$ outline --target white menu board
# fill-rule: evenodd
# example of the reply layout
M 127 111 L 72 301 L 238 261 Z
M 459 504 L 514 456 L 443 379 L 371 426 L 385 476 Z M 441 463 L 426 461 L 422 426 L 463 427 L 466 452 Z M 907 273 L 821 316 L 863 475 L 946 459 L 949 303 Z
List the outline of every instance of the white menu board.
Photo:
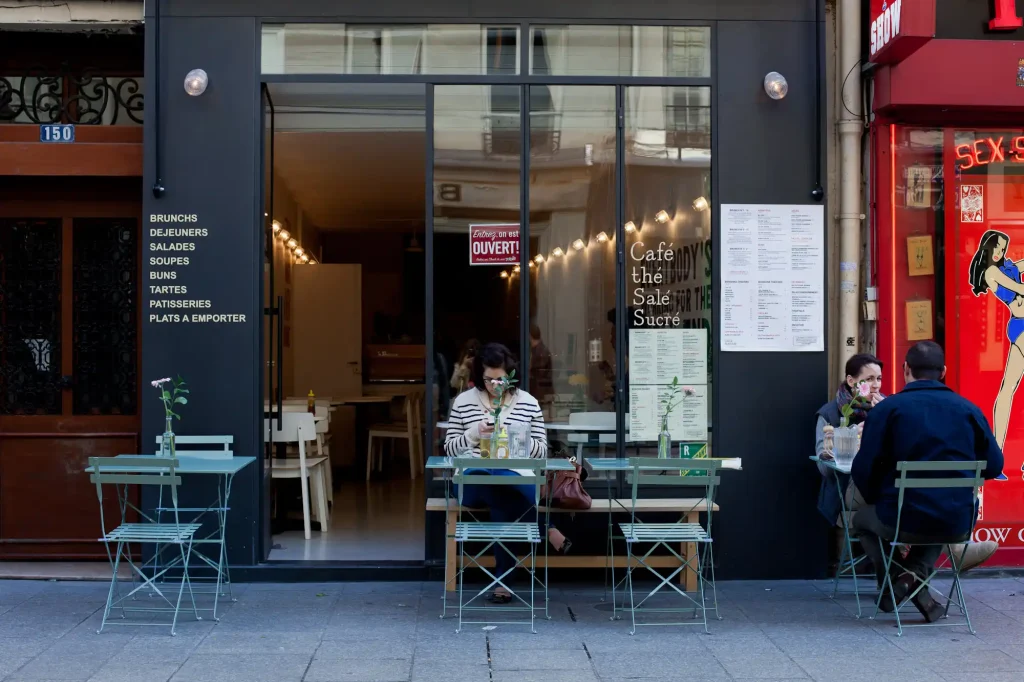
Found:
M 652 442 L 657 440 L 660 432 L 664 403 L 672 391 L 670 387 L 661 385 L 630 385 L 629 440 L 633 442 Z M 693 386 L 695 395 L 684 397 L 680 394 L 676 399 L 681 401 L 669 417 L 668 430 L 674 442 L 684 441 L 691 442 L 707 440 L 707 423 L 708 419 L 707 396 L 707 386 Z
M 708 380 L 707 363 L 707 329 L 629 329 L 629 351 L 630 383 L 636 385 L 671 384 L 676 377 L 683 385 L 706 384 Z
M 734 204 L 721 206 L 721 263 L 720 268 L 721 302 L 720 333 L 722 351 L 824 351 L 824 269 L 825 265 L 824 208 L 818 205 L 779 205 Z

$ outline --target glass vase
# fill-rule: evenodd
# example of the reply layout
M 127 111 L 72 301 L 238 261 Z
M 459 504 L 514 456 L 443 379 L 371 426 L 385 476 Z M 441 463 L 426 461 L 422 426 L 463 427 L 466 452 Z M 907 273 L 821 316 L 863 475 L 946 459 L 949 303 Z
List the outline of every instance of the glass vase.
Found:
M 833 434 L 834 444 L 833 450 L 836 466 L 842 469 L 849 469 L 859 449 L 859 429 L 855 426 L 844 427 L 836 427 Z
M 165 423 L 165 430 L 162 435 L 161 444 L 161 449 L 160 453 L 161 457 L 172 458 L 176 456 L 175 443 L 174 444 L 175 436 L 173 429 L 172 416 L 167 416 Z
M 663 428 L 658 437 L 658 458 L 666 459 L 671 457 L 672 445 L 672 440 L 671 435 L 666 428 Z

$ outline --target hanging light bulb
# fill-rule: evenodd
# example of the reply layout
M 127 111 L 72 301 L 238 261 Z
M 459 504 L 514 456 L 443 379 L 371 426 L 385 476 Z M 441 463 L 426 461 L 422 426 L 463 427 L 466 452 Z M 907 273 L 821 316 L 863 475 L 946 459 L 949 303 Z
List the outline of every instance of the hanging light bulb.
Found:
M 279 233 L 278 231 L 278 236 L 283 240 L 281 241 L 287 242 L 290 238 L 290 233 L 286 230 L 282 229 Z
M 600 232 L 596 235 L 596 240 L 600 243 L 604 243 L 608 241 L 609 240 L 608 236 L 604 231 Z
M 625 233 L 633 233 L 637 231 L 637 227 L 633 221 L 629 221 L 624 225 Z
M 655 217 L 656 221 L 662 224 L 667 223 L 670 219 L 669 213 L 663 209 L 657 212 Z
M 564 256 L 564 252 L 561 247 L 555 247 L 552 252 L 552 256 L 555 257 L 560 257 Z
M 538 254 L 534 259 L 535 262 L 539 265 L 543 263 L 545 259 L 544 255 L 542 254 Z
M 693 201 L 692 205 L 695 211 L 702 212 L 709 208 L 709 204 L 707 199 L 703 196 L 699 196 Z
M 572 244 L 573 249 L 580 251 L 585 247 L 585 242 L 581 239 L 576 239 Z

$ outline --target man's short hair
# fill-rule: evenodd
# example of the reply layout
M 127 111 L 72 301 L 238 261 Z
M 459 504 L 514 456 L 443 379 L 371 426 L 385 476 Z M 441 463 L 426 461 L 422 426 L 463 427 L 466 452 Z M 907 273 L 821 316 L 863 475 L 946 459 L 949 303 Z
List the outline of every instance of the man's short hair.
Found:
M 944 353 L 940 345 L 932 341 L 923 341 L 916 344 L 908 350 L 905 361 L 914 379 L 921 380 L 941 380 L 945 366 Z

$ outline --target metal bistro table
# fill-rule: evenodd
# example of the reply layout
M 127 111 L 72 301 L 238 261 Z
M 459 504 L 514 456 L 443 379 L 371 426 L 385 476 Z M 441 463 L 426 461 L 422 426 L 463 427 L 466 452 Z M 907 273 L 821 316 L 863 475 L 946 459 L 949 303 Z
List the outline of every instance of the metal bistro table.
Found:
M 809 456 L 810 461 L 825 467 L 833 473 L 833 480 L 836 486 L 841 504 L 841 515 L 839 520 L 844 532 L 844 540 L 839 562 L 833 582 L 832 601 L 836 598 L 840 578 L 847 574 L 852 578 L 855 598 L 857 603 L 857 613 L 856 618 L 860 619 L 862 615 L 857 572 L 858 565 L 867 558 L 864 554 L 854 559 L 852 541 L 849 528 L 851 523 L 852 515 L 846 504 L 846 491 L 843 485 L 843 477 L 846 477 L 847 486 L 851 485 L 849 478 L 852 469 L 848 466 L 844 467 L 839 465 L 833 458 L 824 459 L 817 456 Z
M 207 507 L 179 507 L 177 511 L 195 514 L 194 520 L 198 521 L 208 514 L 216 514 L 216 529 L 204 537 L 195 539 L 193 545 L 216 545 L 217 557 L 213 558 L 198 550 L 194 554 L 215 571 L 214 602 L 212 607 L 201 608 L 197 610 L 213 612 L 214 620 L 219 620 L 218 614 L 219 596 L 225 593 L 221 590 L 226 586 L 229 600 L 236 601 L 231 594 L 230 575 L 225 553 L 226 541 L 226 522 L 232 485 L 235 475 L 256 461 L 255 457 L 238 456 L 218 458 L 206 457 L 191 457 L 183 454 L 177 457 L 179 464 L 177 472 L 183 475 L 212 476 L 217 478 L 216 500 Z M 161 568 L 159 564 L 162 549 L 157 546 L 151 564 L 155 572 L 172 568 L 181 562 L 180 557 L 174 559 L 168 565 Z M 156 519 L 151 518 L 139 511 L 140 515 L 148 521 L 159 523 L 163 512 L 173 510 L 163 506 L 163 500 L 159 499 L 156 509 Z M 122 455 L 117 457 L 157 457 L 154 455 Z M 131 471 L 145 472 L 146 468 L 133 465 Z M 129 505 L 122 504 L 122 523 Z M 84 472 L 91 475 L 93 467 L 87 467 Z

